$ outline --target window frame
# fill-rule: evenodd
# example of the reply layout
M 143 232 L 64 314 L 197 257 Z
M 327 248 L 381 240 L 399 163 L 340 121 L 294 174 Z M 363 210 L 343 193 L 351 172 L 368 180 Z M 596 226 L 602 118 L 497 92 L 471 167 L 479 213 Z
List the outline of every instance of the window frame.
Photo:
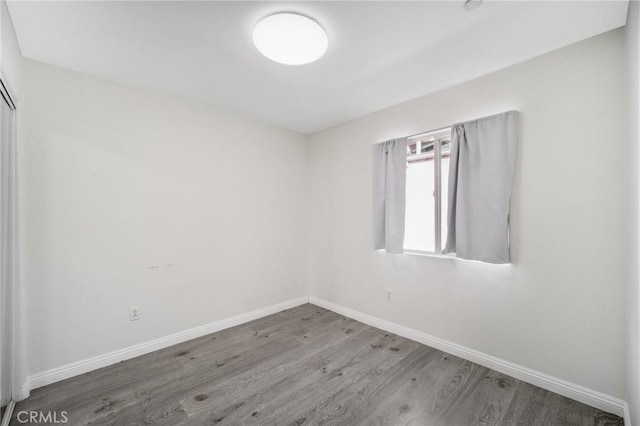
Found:
M 442 216 L 442 169 L 441 165 L 442 159 L 442 140 L 449 140 L 449 147 L 451 147 L 451 126 L 436 130 L 422 133 L 407 138 L 407 167 L 412 162 L 428 160 L 433 158 L 434 164 L 434 186 L 432 195 L 434 198 L 434 214 L 435 239 L 434 243 L 435 251 L 402 248 L 405 253 L 412 254 L 427 255 L 441 257 L 452 257 L 443 253 Z M 433 144 L 433 150 L 428 153 L 420 153 L 422 145 L 425 142 Z M 410 146 L 415 144 L 416 148 L 416 154 L 411 154 L 411 150 Z

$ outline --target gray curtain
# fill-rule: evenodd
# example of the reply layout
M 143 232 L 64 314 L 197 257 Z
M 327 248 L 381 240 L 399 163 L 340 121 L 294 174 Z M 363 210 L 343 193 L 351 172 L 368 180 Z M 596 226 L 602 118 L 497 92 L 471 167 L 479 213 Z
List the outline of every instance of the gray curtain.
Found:
M 449 180 L 448 233 L 444 253 L 456 253 L 456 257 L 493 263 L 510 263 L 509 242 L 509 223 L 510 201 L 517 143 L 518 114 L 515 110 L 504 113 L 454 125 L 452 129 L 452 139 Z
M 404 240 L 405 204 L 406 170 L 407 144 L 407 138 L 400 138 L 373 145 L 373 225 L 374 249 L 384 249 L 388 252 L 395 253 L 402 253 Z

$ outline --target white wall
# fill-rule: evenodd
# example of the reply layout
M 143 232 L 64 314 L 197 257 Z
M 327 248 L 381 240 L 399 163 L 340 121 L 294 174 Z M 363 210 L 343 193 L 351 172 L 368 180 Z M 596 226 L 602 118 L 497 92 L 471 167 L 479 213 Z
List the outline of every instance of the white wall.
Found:
M 423 332 L 616 397 L 625 397 L 625 298 L 628 276 L 628 149 L 626 133 L 624 30 L 616 30 L 478 79 L 361 118 L 311 136 L 310 150 L 311 174 L 309 277 L 310 295 Z M 393 255 L 372 250 L 371 223 L 371 144 L 392 138 L 416 133 L 512 109 L 521 111 L 521 134 L 512 204 L 512 265 L 500 266 L 450 259 L 408 255 Z M 385 302 L 386 288 L 392 289 L 393 302 Z
M 629 87 L 629 124 L 630 144 L 632 151 L 629 157 L 631 162 L 631 186 L 630 190 L 631 208 L 631 217 L 630 233 L 632 237 L 631 242 L 631 272 L 628 313 L 628 345 L 627 368 L 627 401 L 630 407 L 631 417 L 636 425 L 640 420 L 640 260 L 640 253 L 639 249 L 640 235 L 639 219 L 640 211 L 639 205 L 640 195 L 640 93 L 640 1 L 630 1 L 626 29 Z
M 29 371 L 33 374 L 260 308 L 306 295 L 307 199 L 308 169 L 306 136 L 247 120 L 214 108 L 127 87 L 25 59 L 23 113 L 25 117 L 20 137 L 20 185 L 22 280 L 28 291 L 29 315 L 28 331 Z M 140 306 L 141 321 L 129 322 L 129 306 Z

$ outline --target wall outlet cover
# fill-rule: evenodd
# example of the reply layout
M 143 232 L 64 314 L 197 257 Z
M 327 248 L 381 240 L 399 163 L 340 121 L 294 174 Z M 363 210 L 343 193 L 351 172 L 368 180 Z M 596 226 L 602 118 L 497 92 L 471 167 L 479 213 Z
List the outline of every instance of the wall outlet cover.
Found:
M 135 306 L 131 306 L 129 311 L 130 321 L 140 320 L 140 314 L 139 307 Z

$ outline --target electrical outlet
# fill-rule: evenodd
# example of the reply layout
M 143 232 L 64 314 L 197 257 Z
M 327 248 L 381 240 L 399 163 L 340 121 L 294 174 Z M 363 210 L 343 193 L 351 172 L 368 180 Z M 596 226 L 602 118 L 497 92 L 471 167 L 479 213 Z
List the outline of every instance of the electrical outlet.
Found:
M 130 321 L 140 320 L 140 314 L 139 307 L 135 306 L 131 306 L 129 311 Z
M 391 289 L 387 289 L 386 298 L 387 301 L 391 301 L 392 299 L 392 294 Z

